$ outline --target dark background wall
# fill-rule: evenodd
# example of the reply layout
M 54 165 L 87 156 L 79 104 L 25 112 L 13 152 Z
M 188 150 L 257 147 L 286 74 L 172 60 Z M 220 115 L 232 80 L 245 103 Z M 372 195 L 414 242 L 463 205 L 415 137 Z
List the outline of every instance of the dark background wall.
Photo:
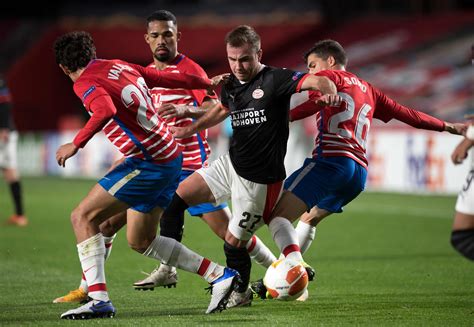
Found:
M 474 31 L 474 15 L 472 1 L 378 1 L 374 0 L 356 1 L 292 1 L 281 3 L 270 1 L 234 1 L 214 0 L 192 1 L 141 1 L 139 5 L 129 1 L 55 1 L 27 6 L 12 2 L 1 4 L 0 17 L 0 68 L 5 74 L 14 99 L 15 119 L 19 130 L 50 130 L 74 127 L 81 123 L 83 111 L 80 102 L 72 92 L 72 83 L 59 69 L 54 61 L 52 45 L 56 37 L 71 30 L 87 30 L 95 39 L 99 58 L 118 58 L 145 65 L 151 61 L 150 51 L 143 38 L 146 15 L 158 9 L 168 9 L 176 14 L 183 37 L 179 44 L 179 49 L 202 65 L 210 75 L 228 71 L 223 39 L 225 34 L 235 26 L 244 23 L 252 25 L 262 35 L 264 55 L 263 62 L 270 65 L 304 69 L 301 56 L 318 39 L 331 37 L 342 43 L 347 48 L 355 48 L 350 53 L 350 69 L 363 69 L 366 65 L 379 62 L 391 66 L 410 61 L 422 48 L 453 37 L 468 30 Z M 396 48 L 391 49 L 389 42 L 394 35 L 403 35 Z M 466 105 L 462 112 L 471 110 L 472 106 Z M 357 46 L 366 41 L 367 45 Z

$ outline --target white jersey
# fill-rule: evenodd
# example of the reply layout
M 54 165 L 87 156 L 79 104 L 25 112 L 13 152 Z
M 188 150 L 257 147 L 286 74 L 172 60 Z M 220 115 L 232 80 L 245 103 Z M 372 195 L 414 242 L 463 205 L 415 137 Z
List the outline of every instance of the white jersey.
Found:
M 459 192 L 455 208 L 457 212 L 465 214 L 474 215 L 474 155 L 474 148 L 471 148 L 469 152 L 470 168 L 465 181 L 460 192 Z

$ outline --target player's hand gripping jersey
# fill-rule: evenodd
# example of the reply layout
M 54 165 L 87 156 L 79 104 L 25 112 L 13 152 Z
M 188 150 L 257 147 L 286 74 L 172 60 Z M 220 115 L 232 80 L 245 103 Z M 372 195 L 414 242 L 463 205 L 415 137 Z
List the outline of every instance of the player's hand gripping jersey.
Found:
M 155 109 L 166 103 L 171 103 L 177 105 L 201 106 L 206 97 L 217 99 L 216 95 L 209 95 L 205 89 L 196 89 L 192 90 L 186 89 L 171 89 L 163 87 L 155 87 L 150 89 L 150 92 Z M 211 152 L 210 147 L 207 141 L 207 129 L 189 137 L 177 140 L 184 147 L 183 152 L 183 170 L 188 170 L 193 171 L 202 167 L 207 160 Z M 198 76 L 207 79 L 208 77 L 204 70 L 195 62 L 183 54 L 179 54 L 175 59 L 174 62 L 161 71 L 163 72 L 178 73 L 186 73 Z M 166 119 L 167 125 L 171 126 L 182 127 L 190 125 L 194 119 L 185 117 L 181 118 L 174 118 Z M 150 64 L 148 67 L 156 69 L 155 64 Z
M 210 85 L 210 81 L 196 76 L 163 72 L 150 68 L 146 68 L 119 60 L 93 60 L 74 84 L 74 91 L 81 100 L 91 116 L 85 127 L 81 130 L 73 141 L 76 146 L 83 147 L 92 137 L 95 133 L 102 129 L 109 140 L 125 157 L 133 157 L 149 161 L 160 162 L 165 162 L 175 159 L 181 152 L 180 146 L 169 131 L 166 124 L 157 114 L 150 98 L 147 83 L 151 86 L 194 88 L 205 88 Z
M 366 142 L 372 119 L 376 118 L 388 122 L 394 118 L 414 127 L 430 130 L 443 131 L 445 126 L 443 121 L 399 104 L 386 96 L 379 90 L 350 72 L 337 70 L 324 70 L 314 75 L 325 76 L 332 80 L 336 85 L 338 93 L 344 101 L 340 107 L 319 107 L 313 101 L 320 95 L 316 92 L 310 92 L 310 100 L 294 108 L 289 114 L 292 121 L 304 118 L 316 113 L 316 122 L 318 131 L 315 140 L 315 147 L 312 154 L 314 158 L 320 157 L 341 156 L 352 158 L 360 164 L 367 168 L 366 147 Z

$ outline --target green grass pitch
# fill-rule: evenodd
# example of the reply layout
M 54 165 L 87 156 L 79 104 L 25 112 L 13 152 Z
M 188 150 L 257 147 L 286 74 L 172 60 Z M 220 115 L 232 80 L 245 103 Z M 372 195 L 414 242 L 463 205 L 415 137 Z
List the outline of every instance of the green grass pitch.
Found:
M 304 259 L 317 269 L 317 280 L 309 285 L 310 298 L 305 303 L 254 300 L 252 307 L 235 309 L 212 315 L 204 315 L 210 296 L 203 291 L 207 285 L 199 276 L 180 271 L 178 288 L 141 292 L 133 290 L 131 284 L 144 276 L 139 271 L 151 271 L 157 263 L 128 249 L 124 231 L 120 232 L 115 241 L 111 257 L 106 265 L 107 282 L 111 298 L 118 311 L 115 318 L 89 321 L 66 321 L 58 319 L 61 313 L 74 306 L 66 304 L 52 304 L 53 299 L 78 286 L 81 272 L 69 217 L 70 211 L 88 191 L 94 182 L 89 180 L 70 180 L 51 178 L 24 178 L 26 209 L 31 224 L 25 228 L 0 225 L 0 325 L 122 325 L 127 326 L 176 325 L 232 325 L 239 326 L 308 325 L 337 326 L 341 325 L 408 326 L 474 326 L 474 264 L 456 253 L 449 244 L 455 197 L 366 193 L 345 208 L 345 213 L 330 217 L 318 227 L 316 239 Z M 221 263 L 225 262 L 222 243 L 199 218 L 187 217 L 183 242 L 197 252 Z M 3 182 L 0 186 L 0 219 L 6 219 L 12 210 L 9 193 Z M 276 252 L 265 227 L 257 234 Z M 264 268 L 254 265 L 252 280 L 262 276 Z

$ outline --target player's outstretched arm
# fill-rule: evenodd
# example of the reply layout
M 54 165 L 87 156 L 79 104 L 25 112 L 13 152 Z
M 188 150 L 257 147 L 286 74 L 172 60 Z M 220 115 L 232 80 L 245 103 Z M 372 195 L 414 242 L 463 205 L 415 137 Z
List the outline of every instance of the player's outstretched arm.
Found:
M 309 73 L 304 79 L 301 85 L 301 91 L 306 90 L 320 91 L 323 95 L 328 94 L 337 94 L 337 89 L 335 83 L 328 78 L 324 76 L 316 76 Z
M 402 105 L 387 96 L 382 92 L 373 87 L 374 97 L 376 100 L 376 108 L 374 113 L 374 117 L 388 123 L 391 119 L 396 119 L 416 128 L 421 129 L 437 131 L 441 132 L 446 131 L 453 134 L 460 135 L 464 134 L 467 128 L 466 123 L 452 123 L 443 121 L 437 118 L 425 113 Z
M 154 68 L 148 67 L 143 67 L 139 65 L 129 64 L 142 75 L 145 80 L 146 84 L 150 87 L 178 88 L 191 89 L 206 89 L 214 87 L 214 82 L 213 80 L 195 75 L 183 73 L 175 73 L 169 72 L 159 71 Z
M 193 123 L 187 126 L 183 127 L 171 127 L 171 131 L 172 131 L 175 137 L 180 138 L 188 137 L 198 132 L 218 124 L 219 123 L 229 116 L 229 110 L 226 108 L 219 102 L 215 106 L 211 108 L 200 118 Z
M 197 119 L 201 117 L 211 108 L 219 102 L 216 100 L 213 99 L 205 101 L 200 107 L 189 105 L 181 105 L 170 103 L 166 103 L 160 106 L 157 110 L 158 114 L 164 119 L 181 118 L 190 118 Z

